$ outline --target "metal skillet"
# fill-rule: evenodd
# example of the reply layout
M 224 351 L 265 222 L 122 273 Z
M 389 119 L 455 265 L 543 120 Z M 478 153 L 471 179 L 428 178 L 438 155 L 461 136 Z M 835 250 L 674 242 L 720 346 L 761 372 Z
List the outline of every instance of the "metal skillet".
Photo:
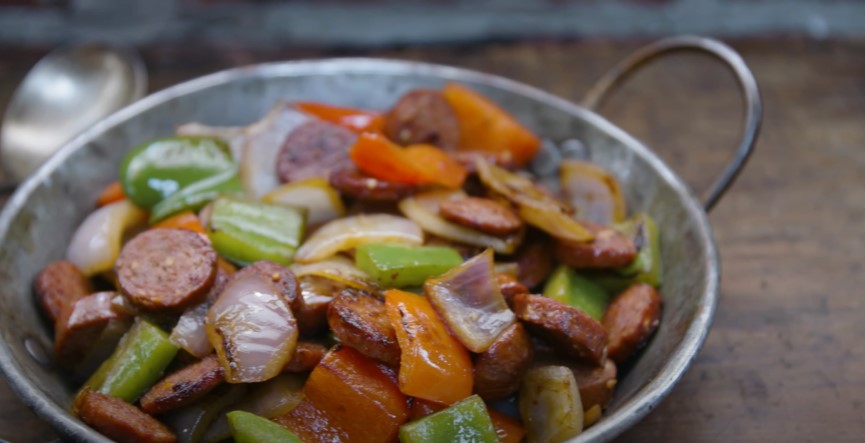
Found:
M 660 329 L 626 376 L 620 381 L 614 398 L 602 420 L 571 442 L 607 441 L 624 431 L 654 409 L 676 384 L 697 353 L 708 332 L 718 298 L 720 265 L 706 211 L 716 203 L 746 162 L 758 135 L 762 110 L 756 82 L 740 56 L 723 43 L 702 37 L 684 36 L 662 40 L 637 51 L 606 74 L 589 92 L 583 107 L 521 83 L 465 69 L 403 61 L 356 58 L 272 63 L 227 70 L 189 81 L 151 95 L 105 119 L 71 140 L 19 188 L 0 216 L 0 367 L 21 399 L 68 440 L 108 442 L 68 412 L 75 387 L 51 361 L 52 339 L 49 326 L 40 318 L 30 290 L 34 276 L 48 261 L 61 258 L 75 228 L 92 208 L 95 194 L 116 176 L 118 164 L 127 150 L 153 137 L 172 133 L 176 124 L 195 120 L 217 125 L 244 125 L 264 114 L 277 99 L 310 100 L 383 110 L 408 89 L 434 88 L 452 80 L 466 84 L 498 102 L 554 146 L 569 146 L 568 140 L 580 140 L 589 159 L 608 168 L 621 180 L 631 212 L 647 212 L 658 221 L 662 239 L 664 309 Z M 737 77 L 745 102 L 744 133 L 736 154 L 718 179 L 700 200 L 649 148 L 592 111 L 612 88 L 637 67 L 659 55 L 680 50 L 707 52 L 724 62 Z M 572 150 L 554 148 L 546 155 L 571 156 Z

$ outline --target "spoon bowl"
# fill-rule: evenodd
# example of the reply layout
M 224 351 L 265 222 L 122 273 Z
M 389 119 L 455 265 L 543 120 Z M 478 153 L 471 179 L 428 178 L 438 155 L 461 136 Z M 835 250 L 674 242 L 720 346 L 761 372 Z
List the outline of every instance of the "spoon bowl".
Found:
M 72 137 L 106 116 L 143 96 L 147 82 L 144 64 L 136 53 L 129 48 L 103 43 L 87 43 L 62 47 L 48 54 L 33 67 L 13 95 L 5 114 L 0 135 L 0 159 L 7 174 L 15 182 L 21 182 L 58 148 Z

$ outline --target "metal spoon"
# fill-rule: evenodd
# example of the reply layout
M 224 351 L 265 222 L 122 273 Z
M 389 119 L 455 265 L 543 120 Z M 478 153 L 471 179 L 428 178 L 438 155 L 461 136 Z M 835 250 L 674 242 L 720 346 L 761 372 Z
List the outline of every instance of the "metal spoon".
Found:
M 139 56 L 130 48 L 104 43 L 88 43 L 62 47 L 51 52 L 34 66 L 13 95 L 5 114 L 0 135 L 0 159 L 11 181 L 0 185 L 0 193 L 10 192 L 58 148 L 72 137 L 109 114 L 142 97 L 146 89 L 147 77 L 145 67 Z

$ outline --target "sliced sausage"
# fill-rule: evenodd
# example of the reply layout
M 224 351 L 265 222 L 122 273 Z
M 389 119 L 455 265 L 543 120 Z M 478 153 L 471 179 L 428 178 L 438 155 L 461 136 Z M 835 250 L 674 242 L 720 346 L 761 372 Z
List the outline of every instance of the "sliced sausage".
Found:
M 284 371 L 289 372 L 308 372 L 315 368 L 327 352 L 327 348 L 319 343 L 301 341 L 297 343 L 294 355 L 287 365 L 285 366 Z
M 111 320 L 126 316 L 113 309 L 112 300 L 117 292 L 108 291 L 92 294 L 66 305 L 55 323 L 55 355 L 59 363 L 66 367 L 71 367 L 82 361 L 87 355 L 102 332 Z
M 644 345 L 658 327 L 661 313 L 661 296 L 651 285 L 640 283 L 631 286 L 615 298 L 607 308 L 603 320 L 603 326 L 607 329 L 609 336 L 609 357 L 619 363 L 627 361 L 640 347 Z
M 151 310 L 167 310 L 178 311 L 201 301 L 207 294 L 216 277 L 217 255 L 207 240 L 201 235 L 191 231 L 179 229 L 162 229 L 158 228 L 146 231 L 136 236 L 124 246 L 115 264 L 115 269 L 120 288 L 133 304 L 141 308 Z
M 328 178 L 332 171 L 351 164 L 348 151 L 357 139 L 357 135 L 344 127 L 320 120 L 312 120 L 302 124 L 289 133 L 279 151 L 276 162 L 276 172 L 280 181 L 284 183 L 315 177 Z
M 332 332 L 341 343 L 357 350 L 363 354 L 392 366 L 399 365 L 400 351 L 395 332 L 387 318 L 385 303 L 376 297 L 357 290 L 344 290 L 331 301 L 327 314 L 328 323 Z
M 224 371 L 215 353 L 197 362 L 189 365 L 165 377 L 154 385 L 140 400 L 141 409 L 148 414 L 157 415 L 197 401 L 218 386 L 225 382 Z
M 560 302 L 540 295 L 519 294 L 514 297 L 514 304 L 513 309 L 518 318 L 524 322 L 532 332 L 536 333 L 559 345 L 558 349 L 567 354 L 600 365 L 606 357 L 607 351 L 607 333 L 603 326 L 583 311 Z
M 475 361 L 474 384 L 475 392 L 486 400 L 494 400 L 508 397 L 518 390 L 524 374 L 531 364 L 533 355 L 533 350 L 529 335 L 521 324 L 517 322 L 501 333 L 486 351 L 478 355 Z
M 455 150 L 458 145 L 460 136 L 459 123 L 455 113 L 440 91 L 420 89 L 411 91 L 403 95 L 385 116 L 384 129 L 386 135 L 393 141 L 402 145 L 407 145 L 421 143 L 435 145 L 446 150 Z
M 52 322 L 56 321 L 65 306 L 93 292 L 92 283 L 80 272 L 76 266 L 67 261 L 55 261 L 47 265 L 37 276 L 35 280 L 35 293 L 38 301 L 44 313 Z
M 345 167 L 334 170 L 330 175 L 329 182 L 336 189 L 346 196 L 362 200 L 371 201 L 398 201 L 414 193 L 420 188 L 416 185 L 412 185 L 392 182 L 376 179 L 365 174 L 354 167 Z
M 440 205 L 440 215 L 447 220 L 476 230 L 498 236 L 503 236 L 516 233 L 523 227 L 523 222 L 510 208 L 499 202 L 490 199 L 475 197 L 465 197 L 463 198 L 447 200 Z
M 497 273 L 497 281 L 501 292 L 509 306 L 512 306 L 513 302 L 513 297 L 518 294 L 529 294 L 530 292 L 526 286 L 519 282 L 517 278 L 510 274 L 504 273 Z
M 517 253 L 518 279 L 523 285 L 531 289 L 537 287 L 546 280 L 553 270 L 554 262 L 550 249 L 550 245 L 547 237 L 538 233 L 534 233 L 525 240 L 523 245 Z
M 615 229 L 587 222 L 581 223 L 596 236 L 593 241 L 584 243 L 577 243 L 562 241 L 558 241 L 555 248 L 555 255 L 563 263 L 575 268 L 604 269 L 626 266 L 634 260 L 638 251 L 634 241 Z
M 300 286 L 296 277 L 292 271 L 286 267 L 268 260 L 260 260 L 249 265 L 238 271 L 233 278 L 240 278 L 251 273 L 255 273 L 264 277 L 274 284 L 289 304 L 293 312 L 299 312 L 303 306 L 303 298 L 301 294 Z
M 81 420 L 108 438 L 121 443 L 172 443 L 176 441 L 176 436 L 164 425 L 138 408 L 118 398 L 106 395 L 87 389 L 76 397 L 75 407 Z
M 295 315 L 299 330 L 302 336 L 307 337 L 311 337 L 319 334 L 327 328 L 327 315 L 328 307 L 332 299 L 332 294 L 341 289 L 334 288 L 325 281 L 309 277 L 300 280 L 300 284 L 302 292 L 303 306 Z
M 611 359 L 606 359 L 602 366 L 586 364 L 569 364 L 567 365 L 574 375 L 579 390 L 583 408 L 586 411 L 597 405 L 602 409 L 605 409 L 613 395 L 617 381 L 617 370 L 616 365 Z

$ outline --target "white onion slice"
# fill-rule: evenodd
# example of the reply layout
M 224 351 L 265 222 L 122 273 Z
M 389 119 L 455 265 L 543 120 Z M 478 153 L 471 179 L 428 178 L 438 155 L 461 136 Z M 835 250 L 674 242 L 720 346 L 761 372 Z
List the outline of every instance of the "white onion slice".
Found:
M 210 126 L 199 123 L 193 122 L 181 125 L 176 128 L 176 134 L 180 136 L 190 136 L 213 137 L 218 138 L 226 142 L 229 146 L 235 161 L 240 161 L 242 152 L 247 139 L 246 132 L 251 126 Z
M 338 191 L 331 186 L 324 178 L 319 176 L 283 185 L 263 196 L 262 200 L 267 203 L 277 203 L 308 208 L 307 217 L 307 225 L 315 225 L 345 216 L 346 210 Z
M 342 256 L 333 256 L 333 257 L 317 262 L 306 264 L 293 264 L 290 268 L 299 280 L 308 276 L 325 278 L 336 282 L 348 287 L 370 291 L 374 291 L 379 290 L 377 286 L 364 271 L 358 269 L 350 259 Z
M 198 358 L 204 358 L 213 351 L 213 347 L 206 333 L 205 326 L 210 304 L 206 302 L 204 302 L 186 310 L 181 316 L 172 331 L 170 337 L 171 342 L 180 347 L 192 355 Z
M 395 243 L 415 245 L 421 245 L 423 241 L 423 233 L 418 225 L 412 221 L 402 217 L 386 214 L 361 214 L 331 221 L 320 228 L 297 250 L 295 261 L 301 263 L 311 263 L 330 257 L 338 253 L 366 243 Z
M 101 207 L 89 215 L 78 228 L 74 234 L 67 250 L 67 259 L 77 267 L 85 276 L 89 277 L 99 273 L 111 270 L 121 250 L 123 233 L 134 225 L 145 222 L 147 216 L 146 212 L 124 199 L 120 201 Z
M 256 198 L 260 198 L 268 192 L 278 187 L 280 183 L 276 175 L 276 160 L 280 149 L 289 133 L 303 123 L 309 120 L 308 116 L 294 109 L 287 103 L 280 103 L 271 110 L 264 118 L 247 129 L 246 140 L 240 163 L 240 178 L 250 195 Z

